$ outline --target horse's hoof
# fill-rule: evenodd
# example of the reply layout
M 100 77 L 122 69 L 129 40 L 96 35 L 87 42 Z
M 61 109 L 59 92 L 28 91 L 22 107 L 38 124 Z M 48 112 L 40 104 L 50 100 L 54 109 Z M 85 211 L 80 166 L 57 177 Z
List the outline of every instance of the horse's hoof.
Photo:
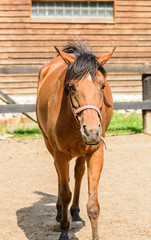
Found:
M 84 224 L 85 225 L 83 221 L 73 221 L 71 224 L 71 228 L 72 230 L 77 229 L 75 230 L 79 229 L 78 230 L 82 228 L 83 228 Z
M 79 214 L 80 210 L 80 209 L 74 206 L 72 206 L 70 210 L 70 211 L 72 218 L 72 222 L 83 222 L 83 221 L 80 216 Z
M 62 231 L 62 232 L 59 239 L 57 240 L 69 240 L 68 235 L 68 231 Z
M 79 213 L 75 213 L 77 214 L 73 215 L 72 220 L 72 222 L 83 222 L 82 218 L 79 216 Z

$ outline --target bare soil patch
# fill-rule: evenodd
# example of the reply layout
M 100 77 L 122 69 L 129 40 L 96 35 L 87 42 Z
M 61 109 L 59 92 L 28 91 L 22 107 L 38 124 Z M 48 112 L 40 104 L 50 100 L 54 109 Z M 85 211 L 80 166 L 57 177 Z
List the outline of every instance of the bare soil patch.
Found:
M 57 196 L 57 176 L 53 164 L 53 159 L 47 151 L 42 139 L 25 139 L 21 140 L 13 139 L 0 141 L 0 236 L 0 240 L 57 240 L 60 234 L 57 226 L 55 220 L 56 211 L 55 207 Z M 100 240 L 146 240 L 151 239 L 151 136 L 140 134 L 138 135 L 114 136 L 106 138 L 108 149 L 105 153 L 105 161 L 99 188 L 99 195 L 101 211 L 99 221 Z M 80 207 L 81 205 L 81 216 L 85 222 L 85 226 L 79 230 L 72 225 L 69 233 L 70 239 L 91 240 L 91 229 L 86 210 L 87 194 L 87 174 L 85 173 L 82 184 Z M 73 191 L 74 175 L 73 171 L 74 167 L 74 160 L 72 160 L 70 172 L 71 184 L 71 188 Z

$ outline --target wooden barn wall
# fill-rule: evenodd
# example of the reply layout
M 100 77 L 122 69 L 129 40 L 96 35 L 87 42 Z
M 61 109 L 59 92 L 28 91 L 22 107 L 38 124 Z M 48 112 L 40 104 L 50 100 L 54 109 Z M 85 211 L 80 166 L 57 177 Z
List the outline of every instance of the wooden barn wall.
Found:
M 92 46 L 97 56 L 99 56 L 111 50 L 114 46 L 118 46 L 113 56 L 108 62 L 108 64 L 117 66 L 122 65 L 122 66 L 142 64 L 146 65 L 151 63 L 151 1 L 146 0 L 142 1 L 122 0 L 116 0 L 115 23 L 106 24 L 100 23 L 50 23 L 49 19 L 41 20 L 36 20 L 31 18 L 31 0 L 1 0 L 0 3 L 0 90 L 12 95 L 36 94 L 37 80 L 38 72 L 29 71 L 33 65 L 33 70 L 37 65 L 37 69 L 56 55 L 56 53 L 53 46 L 62 47 L 70 40 L 78 36 L 82 40 L 88 40 Z M 108 78 L 114 93 L 118 93 L 141 94 L 142 89 L 141 74 L 133 73 L 109 73 Z

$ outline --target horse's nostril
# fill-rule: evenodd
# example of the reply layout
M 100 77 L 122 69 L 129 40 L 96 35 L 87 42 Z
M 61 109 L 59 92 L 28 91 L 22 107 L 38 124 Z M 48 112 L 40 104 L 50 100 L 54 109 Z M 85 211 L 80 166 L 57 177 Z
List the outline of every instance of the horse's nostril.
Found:
M 84 133 L 88 136 L 89 136 L 88 129 L 87 131 L 87 126 L 85 125 L 83 125 Z

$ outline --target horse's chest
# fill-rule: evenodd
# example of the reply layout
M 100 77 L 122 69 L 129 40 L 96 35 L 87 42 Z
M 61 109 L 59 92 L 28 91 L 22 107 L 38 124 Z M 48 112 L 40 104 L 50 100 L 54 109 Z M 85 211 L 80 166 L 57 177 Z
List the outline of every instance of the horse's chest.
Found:
M 71 132 L 68 132 L 68 134 L 65 134 L 63 130 L 62 134 L 58 135 L 57 136 L 57 145 L 59 150 L 65 153 L 70 157 L 68 158 L 73 158 L 79 156 L 85 155 L 85 145 L 79 133 L 75 135 L 71 134 Z

